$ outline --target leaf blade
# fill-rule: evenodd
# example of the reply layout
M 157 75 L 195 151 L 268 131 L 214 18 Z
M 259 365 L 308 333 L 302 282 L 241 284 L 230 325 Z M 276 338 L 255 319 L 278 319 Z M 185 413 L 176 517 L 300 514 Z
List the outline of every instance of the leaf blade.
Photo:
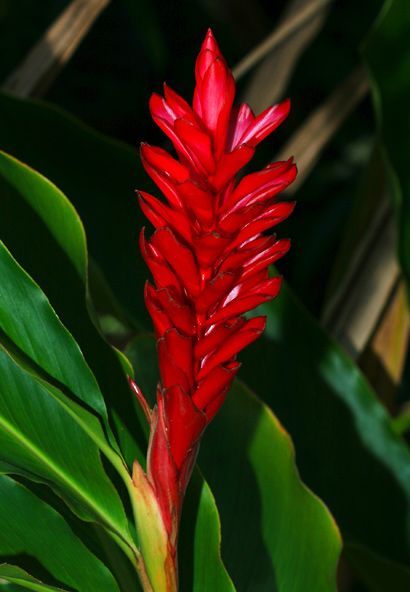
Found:
M 113 577 L 100 560 L 89 551 L 82 541 L 78 539 L 58 512 L 37 497 L 24 486 L 6 475 L 0 475 L 0 555 L 16 556 L 16 561 L 19 553 L 26 553 L 40 561 L 43 565 L 55 579 L 82 592 L 94 592 L 97 588 L 108 592 L 119 590 Z M 59 541 L 59 545 L 54 544 L 56 537 Z M 73 564 L 78 568 L 73 570 Z
M 53 376 L 66 383 L 74 395 L 92 405 L 100 412 L 112 445 L 116 447 L 115 439 L 111 432 L 112 425 L 122 450 L 130 467 L 135 458 L 141 458 L 145 444 L 139 419 L 123 368 L 116 354 L 103 339 L 98 329 L 91 320 L 89 310 L 93 313 L 87 294 L 87 255 L 82 224 L 67 198 L 49 181 L 22 163 L 3 153 L 0 157 L 0 191 L 2 195 L 2 216 L 0 220 L 0 236 L 32 278 L 19 278 L 27 294 L 38 300 L 42 306 L 37 324 L 29 322 L 33 319 L 33 307 L 20 294 L 20 298 L 29 310 L 22 325 L 16 327 L 11 319 L 6 328 L 12 338 Z M 5 289 L 3 301 L 5 317 L 13 310 L 12 294 Z M 81 352 L 76 351 L 77 346 L 56 317 L 55 313 L 80 346 Z M 40 293 L 34 281 L 41 285 L 48 301 Z M 61 346 L 54 356 L 53 339 Z M 40 337 L 45 335 L 45 328 L 50 336 L 42 343 Z M 109 403 L 109 421 L 103 398 Z M 76 362 L 82 367 L 80 372 L 73 371 Z M 67 369 L 61 367 L 60 358 L 66 361 Z M 63 220 L 60 235 L 57 222 Z M 34 244 L 31 239 L 33 235 L 37 238 Z M 68 356 L 63 352 L 67 348 Z M 35 345 L 34 352 L 31 342 Z M 83 354 L 87 361 L 82 360 Z
M 272 407 L 294 440 L 302 478 L 327 504 L 337 520 L 347 544 L 355 542 L 387 559 L 406 564 L 410 557 L 410 533 L 404 517 L 408 511 L 410 500 L 409 452 L 403 440 L 395 434 L 391 420 L 355 364 L 318 326 L 284 284 L 281 296 L 256 313 L 268 315 L 265 335 L 242 354 L 241 378 Z
M 16 472 L 40 480 L 53 487 L 82 518 L 97 520 L 117 534 L 125 541 L 131 542 L 124 510 L 121 501 L 104 471 L 97 447 L 78 424 L 56 400 L 50 396 L 45 387 L 35 380 L 12 360 L 4 350 L 0 350 L 0 460 Z

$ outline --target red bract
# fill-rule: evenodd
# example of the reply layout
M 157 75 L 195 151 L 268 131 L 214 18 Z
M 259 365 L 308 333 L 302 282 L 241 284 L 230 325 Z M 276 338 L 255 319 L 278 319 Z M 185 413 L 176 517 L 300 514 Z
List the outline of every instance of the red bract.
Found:
M 178 523 L 184 492 L 192 470 L 203 431 L 222 405 L 238 368 L 237 353 L 261 335 L 265 325 L 264 316 L 245 320 L 244 313 L 275 297 L 279 293 L 281 279 L 268 276 L 268 266 L 284 255 L 290 247 L 289 242 L 263 233 L 287 217 L 293 209 L 293 203 L 277 201 L 277 197 L 296 177 L 296 167 L 291 160 L 270 164 L 261 171 L 249 174 L 237 181 L 237 174 L 251 159 L 258 143 L 274 130 L 288 115 L 290 104 L 288 100 L 255 116 L 247 104 L 233 108 L 235 83 L 211 31 L 208 31 L 197 59 L 195 70 L 196 82 L 192 107 L 165 84 L 164 97 L 154 94 L 149 102 L 153 119 L 170 139 L 177 154 L 175 158 L 162 149 L 143 144 L 140 151 L 143 165 L 164 196 L 164 201 L 141 191 L 139 197 L 142 210 L 156 230 L 148 241 L 141 233 L 141 251 L 153 277 L 154 285 L 147 282 L 145 300 L 156 331 L 161 380 L 157 393 L 157 404 L 152 413 L 150 438 L 147 462 L 147 475 L 159 504 L 171 547 L 175 551 Z

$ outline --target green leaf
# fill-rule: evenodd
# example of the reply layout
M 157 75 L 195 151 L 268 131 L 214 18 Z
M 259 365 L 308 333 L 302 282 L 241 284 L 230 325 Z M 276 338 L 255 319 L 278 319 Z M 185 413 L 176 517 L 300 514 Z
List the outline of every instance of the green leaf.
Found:
M 1 93 L 0 98 L 0 117 L 1 125 L 0 148 L 18 158 L 43 174 L 60 188 L 78 211 L 85 226 L 91 255 L 96 261 L 116 296 L 128 312 L 136 326 L 147 325 L 148 319 L 143 298 L 143 290 L 146 277 L 146 269 L 139 252 L 138 240 L 139 230 L 145 222 L 137 203 L 134 192 L 139 187 L 142 168 L 137 150 L 93 131 L 71 116 L 52 106 L 33 101 L 24 101 Z M 147 186 L 148 178 L 144 173 L 144 186 Z M 10 250 L 15 253 L 15 249 L 10 246 Z
M 30 562 L 32 557 L 40 562 L 53 578 L 52 584 L 60 582 L 71 587 L 80 592 L 94 592 L 98 590 L 109 592 L 118 591 L 118 587 L 112 575 L 102 562 L 95 556 L 73 532 L 59 513 L 36 496 L 25 487 L 8 476 L 0 475 L 0 555 L 12 558 L 14 563 L 24 557 Z M 0 567 L 0 577 L 19 584 L 25 587 L 22 580 L 31 578 L 13 566 L 4 566 Z M 39 564 L 34 562 L 35 568 Z
M 407 115 L 410 90 L 410 47 L 408 42 L 410 33 L 410 13 L 407 0 L 386 0 L 379 16 L 362 49 L 363 54 L 370 72 L 370 78 L 373 101 L 375 109 L 379 132 L 383 145 L 387 171 L 394 194 L 399 232 L 399 254 L 404 275 L 408 286 L 410 281 L 410 173 L 408 163 L 408 141 L 410 133 L 410 121 Z
M 87 280 L 86 271 L 87 254 L 82 224 L 66 197 L 48 180 L 8 155 L 0 154 L 0 193 L 2 200 L 2 215 L 0 219 L 0 235 L 19 262 L 46 294 L 49 302 L 30 279 L 21 277 L 16 284 L 12 269 L 7 274 L 8 283 L 15 283 L 14 292 L 5 286 L 1 296 L 3 315 L 2 325 L 12 340 L 49 374 L 67 386 L 75 395 L 100 412 L 107 423 L 103 401 L 99 389 L 103 394 L 123 453 L 130 466 L 135 458 L 142 458 L 145 444 L 140 422 L 122 365 L 117 355 L 104 340 L 90 318 L 86 301 Z M 12 323 L 12 316 L 22 299 L 25 304 L 18 310 L 21 323 Z M 61 321 L 78 342 L 81 352 L 58 320 L 50 306 L 54 309 Z M 32 299 L 40 306 L 36 309 L 30 305 Z M 97 380 L 97 384 L 86 365 L 88 364 Z M 82 360 L 82 352 L 87 362 Z
M 98 448 L 57 399 L 51 396 L 47 388 L 22 369 L 4 350 L 0 350 L 0 461 L 9 465 L 9 470 L 46 483 L 58 493 L 81 518 L 98 522 L 115 535 L 126 550 L 133 546 L 121 501 L 103 469 Z
M 273 408 L 295 442 L 298 464 L 303 479 L 328 505 L 339 525 L 346 543 L 358 544 L 387 559 L 407 564 L 410 554 L 410 532 L 407 518 L 410 506 L 410 453 L 403 440 L 395 434 L 391 420 L 354 363 L 320 329 L 315 321 L 284 286 L 282 294 L 274 301 L 256 312 L 267 315 L 268 320 L 265 335 L 240 355 L 242 365 L 240 376 L 252 388 Z
M 222 551 L 228 570 L 239 589 L 255 592 L 275 589 L 296 592 L 310 590 L 328 592 L 336 590 L 336 573 L 341 541 L 337 526 L 323 503 L 303 485 L 298 475 L 294 460 L 294 450 L 290 438 L 268 407 L 264 405 L 241 383 L 237 382 L 232 389 L 224 406 L 205 436 L 198 460 L 214 492 L 222 519 Z
M 84 359 L 81 351 L 72 337 L 59 320 L 43 292 L 15 261 L 3 243 L 0 240 L 0 275 L 2 279 L 0 286 L 0 327 L 9 338 L 32 360 L 54 378 L 70 389 L 72 393 L 76 395 L 107 420 L 105 404 L 97 383 Z M 5 157 L 0 154 L 0 174 Z
M 127 477 L 122 461 L 111 447 L 97 418 L 63 395 L 59 389 L 55 388 L 55 382 L 49 383 L 50 376 L 40 376 L 35 368 L 31 367 L 21 355 L 22 352 L 60 383 L 69 388 L 72 393 L 102 415 L 106 427 L 109 431 L 107 413 L 104 401 L 96 381 L 84 359 L 81 351 L 72 337 L 61 323 L 41 290 L 17 263 L 0 240 L 0 275 L 2 279 L 0 286 L 0 327 L 18 349 L 11 347 L 8 341 L 3 345 L 19 365 L 43 382 L 50 393 L 60 401 L 71 415 L 85 430 L 123 476 Z M 111 441 L 116 449 L 114 438 L 109 430 Z M 0 342 L 5 340 L 0 335 Z
M 221 592 L 235 592 L 235 588 L 222 561 L 220 552 L 221 538 L 221 529 L 218 511 L 213 494 L 197 469 L 192 477 L 184 504 L 179 544 L 179 552 L 181 568 L 180 581 L 181 592 L 203 592 L 207 590 Z
M 64 589 L 47 585 L 34 578 L 20 568 L 16 566 L 8 564 L 0 564 L 0 585 L 2 580 L 19 585 L 22 588 L 40 592 L 45 591 L 51 591 L 58 592 Z
M 290 438 L 269 409 L 238 381 L 229 395 L 226 403 L 206 433 L 201 447 L 199 462 L 215 496 L 222 522 L 222 557 L 237 589 L 255 592 L 272 590 L 329 592 L 335 590 L 336 571 L 341 542 L 337 527 L 325 506 L 300 482 L 294 462 L 294 453 Z M 146 396 L 154 394 L 158 375 L 154 340 L 140 336 L 126 352 L 134 364 L 136 379 L 143 384 Z M 194 551 L 206 560 L 205 546 L 209 544 L 209 527 L 204 519 L 204 529 L 196 531 Z M 203 564 L 194 575 L 198 578 L 213 576 L 210 567 Z M 185 557 L 189 547 L 185 541 L 181 548 L 180 567 L 184 578 Z M 190 495 L 195 495 L 198 485 L 195 478 L 186 503 L 190 508 Z M 197 522 L 202 526 L 200 513 Z M 218 590 L 217 586 L 208 588 Z M 186 584 L 187 592 L 191 588 Z

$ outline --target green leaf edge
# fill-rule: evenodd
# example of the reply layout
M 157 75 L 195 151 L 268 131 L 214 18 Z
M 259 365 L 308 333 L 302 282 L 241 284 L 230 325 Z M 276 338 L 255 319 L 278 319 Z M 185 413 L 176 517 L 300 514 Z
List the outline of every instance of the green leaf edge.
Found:
M 2 581 L 16 584 L 27 589 L 39 592 L 47 591 L 54 592 L 68 592 L 68 590 L 47 585 L 35 578 L 19 567 L 6 563 L 2 563 L 0 566 L 0 585 L 1 587 Z M 15 572 L 13 576 L 13 571 Z

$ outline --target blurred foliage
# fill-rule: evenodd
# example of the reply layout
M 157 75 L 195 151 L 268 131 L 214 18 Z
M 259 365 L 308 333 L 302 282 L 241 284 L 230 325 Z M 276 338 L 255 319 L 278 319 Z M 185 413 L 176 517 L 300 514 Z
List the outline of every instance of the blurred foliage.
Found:
M 410 172 L 408 162 L 408 143 L 410 135 L 410 120 L 407 115 L 410 93 L 410 47 L 409 43 L 410 17 L 409 4 L 404 0 L 387 2 L 364 46 L 363 51 L 371 75 L 373 97 L 386 166 L 394 200 L 399 231 L 398 251 L 407 285 L 410 286 Z

